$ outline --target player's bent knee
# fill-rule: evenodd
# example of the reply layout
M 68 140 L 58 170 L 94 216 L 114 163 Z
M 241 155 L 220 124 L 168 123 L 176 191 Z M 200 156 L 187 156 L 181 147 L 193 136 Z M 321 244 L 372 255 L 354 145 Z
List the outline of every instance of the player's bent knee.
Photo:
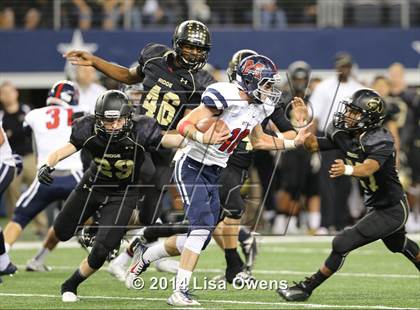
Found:
M 393 237 L 389 238 L 383 239 L 383 241 L 385 245 L 391 252 L 396 253 L 402 252 L 404 249 L 405 238 L 391 238 Z
M 99 269 L 103 265 L 106 260 L 111 249 L 110 249 L 106 246 L 100 242 L 95 242 L 95 243 L 87 259 L 88 263 L 89 266 L 93 269 Z
M 184 248 L 189 250 L 197 254 L 200 254 L 202 250 L 206 249 L 205 248 L 208 244 L 211 238 L 211 233 L 209 230 L 203 229 L 197 229 L 191 231 L 188 236 L 185 243 Z
M 23 230 L 32 219 L 33 218 L 29 216 L 20 212 L 16 212 L 17 210 L 15 212 L 15 213 L 12 218 L 12 221 L 18 224 L 19 224 L 22 229 Z
M 55 225 L 54 224 L 54 228 L 55 234 L 59 241 L 67 241 L 74 236 L 74 231 L 67 229 L 61 228 Z
M 332 248 L 334 252 L 339 253 L 344 255 L 354 249 L 355 249 L 356 245 L 357 244 L 359 239 L 358 233 L 355 229 L 349 228 L 351 229 L 346 229 L 342 231 L 342 232 L 335 236 L 332 242 Z

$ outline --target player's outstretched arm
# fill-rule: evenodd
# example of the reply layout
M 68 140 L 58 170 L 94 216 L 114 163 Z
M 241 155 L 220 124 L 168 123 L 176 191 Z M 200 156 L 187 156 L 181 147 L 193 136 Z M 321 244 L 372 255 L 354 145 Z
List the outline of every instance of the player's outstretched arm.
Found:
M 293 149 L 303 144 L 306 138 L 311 134 L 309 130 L 309 125 L 299 130 L 298 134 L 296 136 L 293 140 L 285 139 L 281 139 L 264 133 L 261 125 L 259 123 L 252 131 L 250 137 L 251 143 L 254 149 L 270 150 L 274 150 Z
M 128 68 L 107 61 L 86 51 L 72 50 L 62 56 L 69 60 L 71 64 L 75 65 L 84 66 L 92 66 L 109 77 L 123 83 L 128 84 L 132 84 L 137 83 L 142 81 L 142 79 L 137 73 L 135 68 Z
M 38 174 L 38 178 L 39 182 L 46 185 L 50 185 L 53 181 L 53 176 L 50 174 L 55 170 L 54 166 L 60 161 L 66 158 L 71 155 L 77 151 L 76 147 L 72 143 L 67 143 L 66 145 L 60 148 L 53 152 L 48 155 L 46 163 L 39 168 Z
M 77 152 L 77 151 L 76 147 L 72 144 L 71 143 L 67 143 L 67 144 L 53 152 L 48 155 L 46 163 L 47 166 L 53 168 L 57 163 L 66 158 Z
M 230 136 L 229 130 L 217 131 L 215 127 L 216 126 L 216 122 L 211 125 L 205 133 L 200 132 L 196 127 L 196 125 L 200 120 L 204 119 L 209 118 L 215 115 L 219 112 L 215 109 L 210 108 L 204 105 L 200 105 L 189 113 L 178 123 L 177 128 L 178 133 L 184 137 L 194 140 L 200 143 L 207 144 L 220 144 L 227 140 Z
M 331 178 L 335 178 L 344 175 L 349 175 L 357 177 L 368 177 L 378 171 L 380 167 L 378 161 L 371 159 L 366 159 L 362 164 L 354 166 L 350 165 L 345 165 L 342 159 L 336 159 L 334 163 L 330 168 L 329 173 Z

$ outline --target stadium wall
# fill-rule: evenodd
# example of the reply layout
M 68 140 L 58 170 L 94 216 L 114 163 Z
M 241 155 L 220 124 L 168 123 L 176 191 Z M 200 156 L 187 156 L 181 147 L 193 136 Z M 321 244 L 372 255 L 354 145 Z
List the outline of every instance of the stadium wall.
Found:
M 307 61 L 315 70 L 314 74 L 322 77 L 331 73 L 335 53 L 346 50 L 352 54 L 362 76 L 370 78 L 373 74 L 377 74 L 394 62 L 401 62 L 408 70 L 408 82 L 413 85 L 420 85 L 420 29 L 381 29 L 340 29 L 264 31 L 241 30 L 213 31 L 212 48 L 209 61 L 214 67 L 225 68 L 231 56 L 236 50 L 244 48 L 254 49 L 274 59 L 280 69 L 284 69 L 292 62 L 299 59 Z M 77 30 L 56 31 L 43 30 L 39 31 L 0 31 L 0 40 L 3 44 L 0 50 L 0 80 L 11 80 L 20 88 L 40 88 L 47 87 L 58 78 L 62 78 L 66 62 L 61 53 L 72 48 L 86 49 L 104 58 L 129 67 L 137 58 L 141 48 L 150 42 L 155 42 L 170 45 L 172 32 L 168 31 L 111 31 L 93 31 L 81 32 Z

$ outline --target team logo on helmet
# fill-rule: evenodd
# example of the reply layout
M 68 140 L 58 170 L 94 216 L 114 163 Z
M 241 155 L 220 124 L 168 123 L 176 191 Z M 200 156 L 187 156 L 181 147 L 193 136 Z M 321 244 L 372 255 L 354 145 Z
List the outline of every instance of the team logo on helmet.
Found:
M 262 73 L 265 67 L 265 65 L 259 62 L 255 63 L 254 64 L 254 60 L 250 59 L 246 61 L 243 67 L 243 72 L 244 74 L 248 74 L 250 73 L 254 75 L 256 77 L 254 78 L 261 79 L 262 77 Z
M 381 99 L 378 97 L 374 98 L 373 98 L 368 101 L 367 104 L 368 107 L 371 112 L 375 112 L 382 113 L 383 111 L 383 105 L 381 103 Z

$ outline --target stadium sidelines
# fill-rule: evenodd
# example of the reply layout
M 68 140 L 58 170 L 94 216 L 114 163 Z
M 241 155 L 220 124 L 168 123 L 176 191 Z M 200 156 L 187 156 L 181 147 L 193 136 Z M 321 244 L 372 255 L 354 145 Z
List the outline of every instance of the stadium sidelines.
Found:
M 420 308 L 401 308 L 378 305 L 371 306 L 365 305 L 337 305 L 317 304 L 301 303 L 267 302 L 227 300 L 216 300 L 200 299 L 200 302 L 204 302 L 226 304 L 258 305 L 267 306 L 284 306 L 287 308 L 294 308 L 298 307 L 307 308 L 332 308 L 345 309 L 343 308 L 352 309 L 380 309 L 411 310 L 420 310 Z M 131 297 L 111 296 L 78 296 L 82 299 L 99 299 L 116 300 L 139 301 L 166 301 L 166 298 Z M 31 297 L 54 298 L 60 299 L 62 297 L 58 295 L 40 294 L 5 293 L 0 293 L 0 296 L 9 297 Z M 199 308 L 193 308 L 196 309 L 201 309 Z

